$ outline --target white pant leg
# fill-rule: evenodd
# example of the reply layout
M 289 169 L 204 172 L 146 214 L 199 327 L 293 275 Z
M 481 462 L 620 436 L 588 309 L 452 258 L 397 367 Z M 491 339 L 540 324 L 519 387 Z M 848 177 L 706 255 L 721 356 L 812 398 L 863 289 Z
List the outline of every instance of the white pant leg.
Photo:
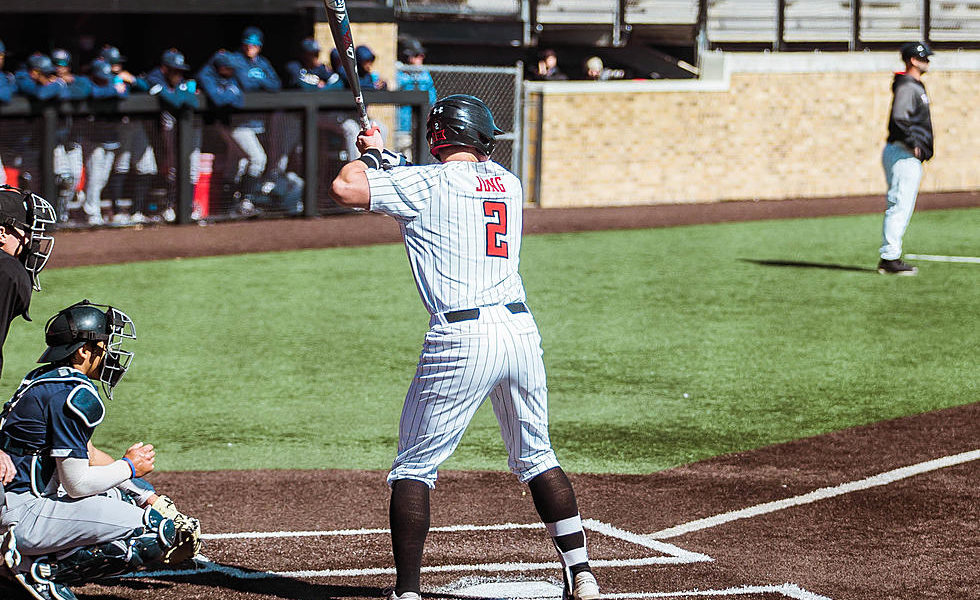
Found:
M 7 505 L 0 522 L 5 528 L 15 522 L 18 548 L 25 556 L 38 556 L 121 539 L 130 535 L 135 528 L 143 527 L 144 510 L 119 499 L 101 495 L 75 499 L 65 496 L 46 496 L 38 498 L 30 494 L 15 494 L 7 493 Z
M 894 260 L 902 257 L 902 239 L 912 216 L 923 172 L 922 163 L 912 154 L 903 148 L 893 144 L 886 144 L 882 156 L 882 161 L 888 186 L 886 198 L 886 207 L 882 230 L 882 243 L 879 251 L 881 259 Z
M 267 161 L 267 157 L 266 153 L 258 139 L 254 130 L 246 127 L 237 127 L 232 130 L 232 137 L 239 145 L 248 156 L 248 167 L 247 174 L 253 177 L 259 177 L 264 173 Z
M 501 343 L 508 349 L 507 373 L 490 394 L 493 406 L 509 456 L 509 468 L 523 484 L 547 470 L 560 466 L 551 445 L 548 424 L 547 391 L 546 374 L 542 356 L 541 341 L 536 325 L 529 313 L 520 313 L 512 317 L 507 326 L 500 326 Z
M 416 479 L 434 488 L 438 468 L 455 450 L 468 424 L 504 371 L 505 356 L 495 339 L 473 321 L 454 325 L 435 327 L 427 333 L 415 376 L 406 396 L 400 421 L 398 453 L 388 476 L 389 485 L 398 479 Z
M 131 129 L 128 141 L 128 149 L 132 157 L 136 158 L 135 172 L 140 175 L 156 175 L 158 171 L 157 164 L 154 151 L 142 123 L 131 122 L 129 125 Z
M 116 152 L 108 149 L 103 145 L 97 145 L 89 157 L 87 169 L 86 198 L 83 207 L 85 214 L 91 218 L 101 217 L 101 194 L 107 182 L 115 160 Z

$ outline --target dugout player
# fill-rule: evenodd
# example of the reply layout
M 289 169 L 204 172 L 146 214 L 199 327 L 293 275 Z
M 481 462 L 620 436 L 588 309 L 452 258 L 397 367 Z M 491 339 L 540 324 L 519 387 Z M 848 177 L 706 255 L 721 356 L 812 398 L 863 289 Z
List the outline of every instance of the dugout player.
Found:
M 923 171 L 922 164 L 933 156 L 933 135 L 929 99 L 920 77 L 929 70 L 929 56 L 934 54 L 924 42 L 908 42 L 901 47 L 901 55 L 906 67 L 905 73 L 896 73 L 892 86 L 893 98 L 888 125 L 888 138 L 882 154 L 882 161 L 888 186 L 878 269 L 880 274 L 916 275 L 918 269 L 902 261 L 902 239 L 912 216 Z
M 301 43 L 302 52 L 299 59 L 287 63 L 286 70 L 288 75 L 287 82 L 287 87 L 310 91 L 327 91 L 343 89 L 344 85 L 343 77 L 339 74 L 332 71 L 319 58 L 321 50 L 319 43 L 313 38 L 305 38 Z
M 45 337 L 47 348 L 37 361 L 44 365 L 28 373 L 0 415 L 0 447 L 11 455 L 17 473 L 4 494 L 6 504 L 0 511 L 0 526 L 7 529 L 0 545 L 4 566 L 30 598 L 38 600 L 76 600 L 68 586 L 125 573 L 159 562 L 170 564 L 189 559 L 198 548 L 199 523 L 179 513 L 168 498 L 157 495 L 151 486 L 137 479 L 154 470 L 155 452 L 151 444 L 134 443 L 118 461 L 93 446 L 90 438 L 105 416 L 105 406 L 94 384 L 98 381 L 107 400 L 128 369 L 134 353 L 126 346 L 136 338 L 132 320 L 118 308 L 82 301 L 59 312 L 47 322 Z
M 391 486 L 390 521 L 397 578 L 391 600 L 419 600 L 422 551 L 429 524 L 429 490 L 435 486 L 438 467 L 453 453 L 474 413 L 489 395 L 509 454 L 509 468 L 528 486 L 537 511 L 552 538 L 562 564 L 566 599 L 595 600 L 600 592 L 589 565 L 584 532 L 574 492 L 552 449 L 548 431 L 546 378 L 538 329 L 525 301 L 525 292 L 518 268 L 521 243 L 523 195 L 520 180 L 490 158 L 499 130 L 488 107 L 477 97 L 453 94 L 436 102 L 427 119 L 427 140 L 439 164 L 420 166 L 387 166 L 380 132 L 358 137 L 362 157 L 344 166 L 330 189 L 338 203 L 392 216 L 398 221 L 421 299 L 432 316 L 415 375 L 408 391 L 400 420 L 398 452 L 387 480 Z

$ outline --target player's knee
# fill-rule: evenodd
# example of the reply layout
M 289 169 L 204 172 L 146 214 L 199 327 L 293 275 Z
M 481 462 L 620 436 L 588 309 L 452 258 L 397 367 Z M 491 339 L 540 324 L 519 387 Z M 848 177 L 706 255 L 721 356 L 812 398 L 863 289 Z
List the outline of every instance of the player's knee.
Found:
M 550 449 L 540 451 L 530 456 L 521 457 L 516 459 L 512 457 L 509 465 L 511 470 L 519 479 L 522 483 L 526 483 L 546 471 L 560 466 L 554 451 Z
M 436 484 L 437 476 L 434 471 L 430 476 L 429 474 L 413 473 L 406 470 L 400 470 L 396 468 L 389 473 L 387 478 L 387 482 L 390 487 L 394 486 L 395 482 L 405 480 L 419 481 L 427 485 L 429 489 L 434 489 Z

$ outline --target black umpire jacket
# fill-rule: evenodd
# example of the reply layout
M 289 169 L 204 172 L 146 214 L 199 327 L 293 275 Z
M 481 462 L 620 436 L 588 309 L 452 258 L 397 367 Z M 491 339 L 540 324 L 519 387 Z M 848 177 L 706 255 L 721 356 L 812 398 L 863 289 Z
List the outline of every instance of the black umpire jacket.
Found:
M 32 293 L 32 285 L 30 276 L 22 263 L 16 258 L 4 252 L 0 252 L 0 371 L 2 371 L 3 361 L 2 349 L 11 323 L 17 316 L 21 316 L 30 321 L 28 312 Z

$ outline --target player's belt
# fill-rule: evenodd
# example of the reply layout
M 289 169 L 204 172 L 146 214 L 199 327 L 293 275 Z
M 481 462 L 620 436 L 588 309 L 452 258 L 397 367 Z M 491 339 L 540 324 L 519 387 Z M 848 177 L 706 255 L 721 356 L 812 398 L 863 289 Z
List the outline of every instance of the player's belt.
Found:
M 474 320 L 479 318 L 480 312 L 480 308 L 471 308 L 462 310 L 452 311 L 444 313 L 445 320 L 449 323 L 455 323 L 463 321 Z M 526 304 L 522 302 L 515 302 L 504 305 L 512 314 L 524 313 L 529 311 Z

